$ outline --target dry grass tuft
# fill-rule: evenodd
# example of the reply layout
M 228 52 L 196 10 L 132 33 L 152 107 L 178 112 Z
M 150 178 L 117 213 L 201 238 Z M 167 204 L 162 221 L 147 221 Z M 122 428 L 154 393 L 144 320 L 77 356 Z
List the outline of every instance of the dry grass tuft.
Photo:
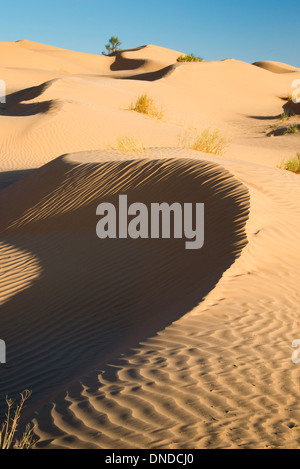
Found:
M 33 431 L 29 424 L 27 425 L 25 430 L 19 441 L 15 438 L 19 423 L 22 411 L 24 408 L 25 403 L 30 397 L 32 393 L 31 391 L 25 390 L 21 395 L 20 403 L 19 403 L 13 412 L 14 401 L 6 396 L 6 400 L 8 409 L 6 416 L 6 419 L 0 428 L 0 449 L 29 449 L 34 445 L 33 436 Z
M 163 115 L 163 111 L 157 107 L 153 99 L 154 98 L 149 97 L 146 93 L 137 98 L 135 103 L 132 103 L 130 110 L 136 111 L 136 112 L 144 114 L 150 117 L 158 119 L 162 119 Z
M 288 93 L 286 96 L 282 96 L 281 99 L 288 102 L 292 102 L 292 93 Z
M 226 148 L 228 143 L 226 139 L 220 134 L 219 130 L 204 129 L 201 133 L 196 136 L 196 138 L 186 137 L 186 136 L 181 140 L 180 145 L 181 146 L 202 152 L 207 153 L 218 155 L 222 155 Z
M 282 162 L 278 167 L 281 169 L 287 170 L 298 174 L 300 173 L 300 153 L 298 153 L 296 157 L 292 157 L 286 160 L 282 161 Z
M 294 133 L 298 133 L 299 130 L 297 125 L 292 125 L 288 127 L 287 127 L 284 132 L 284 135 Z
M 130 137 L 123 137 L 118 139 L 117 144 L 117 148 L 119 151 L 128 152 L 134 152 L 141 153 L 145 152 L 145 148 L 143 144 L 140 140 Z
M 281 114 L 280 119 L 281 120 L 279 121 L 284 122 L 291 118 L 292 116 L 291 114 L 285 111 Z

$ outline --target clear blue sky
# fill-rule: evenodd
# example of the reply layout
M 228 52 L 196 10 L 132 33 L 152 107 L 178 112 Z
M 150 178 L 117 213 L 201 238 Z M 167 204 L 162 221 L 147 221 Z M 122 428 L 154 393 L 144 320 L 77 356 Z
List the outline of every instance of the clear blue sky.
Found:
M 300 15 L 299 0 L 291 0 L 285 4 L 282 0 L 254 0 L 250 1 L 234 0 L 181 0 L 150 0 L 146 2 L 142 0 L 108 0 L 104 2 L 100 0 L 1 0 L 1 16 L 0 41 L 15 41 L 19 39 L 26 39 L 78 51 L 93 53 L 101 53 L 110 35 L 117 35 L 122 42 L 122 48 L 130 48 L 150 43 L 177 50 L 202 56 L 205 60 L 217 60 L 231 57 L 248 62 L 259 60 L 272 60 L 284 62 L 300 67 Z

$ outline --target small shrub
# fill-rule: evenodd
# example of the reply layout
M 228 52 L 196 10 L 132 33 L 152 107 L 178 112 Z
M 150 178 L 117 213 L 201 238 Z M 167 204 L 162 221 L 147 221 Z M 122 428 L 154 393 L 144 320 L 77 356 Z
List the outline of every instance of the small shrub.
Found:
M 200 57 L 197 57 L 193 55 L 195 54 L 191 54 L 187 55 L 182 55 L 177 58 L 177 62 L 201 62 L 204 60 Z
M 287 127 L 284 132 L 284 135 L 294 133 L 298 133 L 299 130 L 297 125 L 294 125 Z
M 141 113 L 153 118 L 161 119 L 163 114 L 162 110 L 159 110 L 155 104 L 153 98 L 149 97 L 146 93 L 138 97 L 135 103 L 131 105 L 130 109 L 139 113 Z
M 118 37 L 112 36 L 111 37 L 109 40 L 108 44 L 105 45 L 106 51 L 101 53 L 103 54 L 101 55 L 109 55 L 114 53 L 120 50 L 120 47 L 122 43 L 119 41 Z
M 222 155 L 227 145 L 226 139 L 220 135 L 219 130 L 215 130 L 205 129 L 199 134 L 193 142 L 187 146 L 194 150 L 217 155 Z
M 283 122 L 289 119 L 291 116 L 288 112 L 285 111 L 285 113 L 284 111 L 282 115 L 281 113 L 280 120 L 282 122 Z
M 13 402 L 10 398 L 6 398 L 7 405 L 8 409 L 5 420 L 0 428 L 0 449 L 30 449 L 34 444 L 32 432 L 34 431 L 30 427 L 30 425 L 27 425 L 25 430 L 19 441 L 15 439 L 16 432 L 19 424 L 22 411 L 24 407 L 25 402 L 29 399 L 31 395 L 31 391 L 25 390 L 21 395 L 20 403 L 18 404 L 16 408 L 13 413 L 14 400 Z
M 282 169 L 290 171 L 296 173 L 300 173 L 300 153 L 298 153 L 296 157 L 292 157 L 288 159 L 283 161 L 279 166 L 280 169 Z
M 287 95 L 282 97 L 281 99 L 288 102 L 292 102 L 292 93 L 288 93 Z
M 117 142 L 117 148 L 119 151 L 128 152 L 132 152 L 143 153 L 145 150 L 145 148 L 141 141 L 137 139 L 130 137 L 122 137 L 124 138 L 119 138 Z

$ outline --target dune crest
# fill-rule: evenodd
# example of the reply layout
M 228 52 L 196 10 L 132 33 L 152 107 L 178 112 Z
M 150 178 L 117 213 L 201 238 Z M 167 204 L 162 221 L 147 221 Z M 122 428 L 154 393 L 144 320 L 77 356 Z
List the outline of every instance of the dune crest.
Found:
M 252 64 L 254 65 L 274 73 L 287 73 L 300 72 L 300 68 L 294 67 L 290 65 L 278 62 L 270 61 L 259 61 Z
M 31 253 L 38 262 L 36 275 L 2 306 L 4 322 L 0 320 L 1 330 L 10 345 L 11 366 L 1 387 L 9 394 L 25 385 L 35 389 L 36 399 L 43 399 L 74 380 L 74 375 L 85 374 L 92 368 L 154 334 L 196 306 L 216 284 L 224 271 L 230 267 L 246 243 L 243 227 L 247 218 L 248 208 L 247 191 L 226 171 L 216 164 L 190 159 L 170 159 L 173 150 L 166 150 L 168 158 L 149 153 L 142 158 L 120 159 L 124 155 L 111 152 L 87 153 L 61 158 L 34 172 L 20 181 L 16 192 L 14 185 L 2 191 L 1 202 L 4 209 L 1 214 L 1 236 L 9 248 L 3 248 L 4 256 L 10 248 L 11 269 L 16 248 L 16 264 L 20 264 L 22 251 Z M 202 202 L 206 204 L 205 230 L 206 235 L 205 246 L 196 252 L 186 251 L 183 239 L 99 240 L 96 235 L 96 208 L 99 202 L 115 202 L 119 193 L 126 194 L 130 202 Z M 47 360 L 48 383 L 38 380 Z M 27 371 L 25 376 L 22 372 L 22 350 L 26 350 Z M 14 340 L 16 321 L 22 329 L 22 335 L 18 341 Z M 31 331 L 33 325 L 41 330 L 34 340 Z M 59 334 L 56 327 L 59 321 L 61 325 Z M 48 361 L 46 350 L 51 351 Z M 39 360 L 35 358 L 39 349 Z
M 291 253 L 289 244 L 299 240 L 300 211 L 295 198 L 291 200 L 285 189 L 287 183 L 295 195 L 300 194 L 298 180 L 294 175 L 268 169 L 262 174 L 260 166 L 243 163 L 226 162 L 228 169 L 249 188 L 250 200 L 250 215 L 246 225 L 248 243 L 234 263 L 224 274 L 216 286 L 199 305 L 163 330 L 100 367 L 98 372 L 92 372 L 59 393 L 40 409 L 34 419 L 35 429 L 41 440 L 38 446 L 53 448 L 228 448 L 298 447 L 297 429 L 292 432 L 299 412 L 297 383 L 298 370 L 291 360 L 291 343 L 298 331 L 296 323 L 299 312 L 299 295 L 296 286 L 299 273 L 299 251 Z M 175 155 L 174 150 L 161 150 L 155 154 Z M 289 389 L 289 402 L 287 405 L 285 386 Z M 295 255 L 297 260 L 289 274 Z M 187 153 L 181 151 L 176 154 L 182 157 Z

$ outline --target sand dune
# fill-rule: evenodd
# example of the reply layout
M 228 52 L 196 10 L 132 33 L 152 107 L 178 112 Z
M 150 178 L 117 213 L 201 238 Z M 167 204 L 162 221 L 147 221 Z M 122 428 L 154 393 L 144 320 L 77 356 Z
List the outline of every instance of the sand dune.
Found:
M 288 73 L 299 72 L 300 70 L 299 68 L 286 64 L 278 62 L 270 61 L 259 61 L 252 64 L 256 66 L 272 72 L 275 73 Z
M 34 408 L 44 400 L 49 402 L 40 408 L 34 420 L 36 434 L 51 447 L 98 447 L 117 448 L 140 447 L 222 447 L 297 446 L 297 428 L 291 433 L 289 426 L 296 425 L 299 410 L 296 383 L 298 371 L 290 359 L 291 343 L 297 334 L 299 252 L 290 252 L 290 244 L 298 242 L 300 213 L 297 201 L 299 186 L 296 176 L 272 169 L 261 171 L 261 166 L 227 161 L 225 165 L 234 176 L 224 170 L 216 161 L 209 163 L 194 153 L 171 149 L 160 149 L 142 159 L 111 153 L 73 155 L 58 159 L 2 192 L 2 202 L 9 205 L 10 220 L 4 219 L 4 255 L 10 255 L 10 264 L 28 264 L 26 280 L 16 271 L 14 283 L 19 285 L 20 295 L 12 291 L 1 309 L 7 319 L 0 327 L 17 347 L 13 350 L 15 366 L 6 373 L 6 391 L 31 383 L 35 390 Z M 99 200 L 114 200 L 114 194 L 123 190 L 142 201 L 152 200 L 154 186 L 156 195 L 185 200 L 204 200 L 210 204 L 212 219 L 208 221 L 208 247 L 198 255 L 189 256 L 175 243 L 153 245 L 132 242 L 101 248 L 94 236 L 94 207 Z M 25 347 L 28 361 L 26 375 L 21 374 L 24 364 L 20 357 Z M 247 242 L 243 228 L 248 216 L 249 194 L 250 214 L 247 223 Z M 48 355 L 47 382 L 42 378 Z M 286 190 L 287 185 L 294 196 L 292 200 Z
M 161 67 L 164 59 L 165 68 L 158 69 L 145 65 L 131 71 L 131 77 L 119 76 L 122 80 L 114 78 L 114 72 L 109 71 L 109 76 L 82 74 L 62 76 L 49 71 L 50 79 L 41 82 L 39 74 L 32 72 L 34 85 L 16 90 L 8 94 L 7 105 L 0 113 L 2 123 L 1 128 L 0 167 L 2 171 L 36 168 L 67 152 L 103 149 L 116 146 L 118 138 L 126 136 L 137 138 L 147 146 L 177 146 L 186 133 L 196 133 L 205 127 L 220 128 L 230 143 L 234 154 L 236 144 L 247 144 L 251 138 L 251 161 L 260 162 L 264 145 L 272 149 L 271 160 L 266 150 L 266 164 L 274 167 L 284 158 L 290 156 L 295 144 L 285 137 L 284 145 L 264 140 L 276 117 L 282 113 L 284 104 L 280 98 L 290 93 L 291 81 L 288 74 L 272 74 L 259 68 L 234 60 L 227 61 L 168 65 L 164 49 L 160 58 L 159 47 L 157 52 Z M 159 122 L 128 110 L 132 104 L 142 93 L 148 93 L 164 111 L 163 119 Z M 152 59 L 152 47 L 125 53 L 131 55 L 145 53 L 144 63 Z M 95 67 L 99 59 L 111 61 L 111 57 L 95 57 Z M 249 118 L 253 119 L 249 127 Z M 300 77 L 300 72 L 293 77 Z M 67 52 L 64 57 L 69 60 Z M 239 157 L 243 158 L 243 151 Z
M 25 286 L 23 276 L 15 278 L 16 287 L 23 292 L 18 295 L 4 284 L 5 303 L 2 308 L 4 321 L 0 329 L 9 342 L 19 343 L 11 352 L 11 361 L 19 364 L 7 371 L 7 393 L 30 384 L 38 398 L 39 394 L 38 376 L 42 374 L 48 353 L 54 354 L 47 365 L 49 380 L 40 383 L 43 393 L 52 391 L 51 380 L 59 387 L 74 379 L 74 364 L 78 373 L 97 365 L 113 353 L 160 330 L 196 305 L 217 282 L 222 274 L 232 263 L 246 241 L 241 230 L 247 216 L 247 191 L 220 167 L 204 162 L 174 159 L 138 159 L 130 161 L 110 161 L 110 153 L 99 154 L 101 163 L 89 163 L 88 154 L 84 156 L 84 163 L 77 163 L 66 157 L 56 160 L 20 181 L 18 190 L 13 186 L 3 191 L 1 198 L 4 209 L 1 214 L 2 240 L 8 247 L 11 264 L 13 255 L 12 251 L 21 240 L 16 255 L 16 263 L 20 265 L 23 251 L 26 256 L 26 263 L 33 264 L 27 258 L 29 252 L 39 263 L 32 279 L 27 272 Z M 206 230 L 209 238 L 205 248 L 197 252 L 185 251 L 182 240 L 127 240 L 129 242 L 109 240 L 102 242 L 95 236 L 95 206 L 102 201 L 115 201 L 118 192 L 127 194 L 131 200 L 149 203 L 156 200 L 173 201 L 176 197 L 179 202 L 203 200 L 207 206 Z M 32 324 L 40 330 L 40 339 L 33 341 Z M 22 372 L 22 349 L 26 351 L 26 376 Z M 22 335 L 16 342 L 16 321 L 22 329 Z M 219 246 L 218 250 L 210 248 L 215 244 Z M 38 351 L 40 356 L 38 363 L 35 358 Z M 68 355 L 64 354 L 67 342 Z M 41 349 L 48 350 L 44 356 Z M 153 187 L 156 195 L 153 200 Z
M 41 409 L 35 419 L 38 434 L 46 444 L 56 448 L 98 447 L 103 448 L 216 448 L 299 447 L 299 398 L 296 384 L 299 370 L 291 361 L 291 342 L 297 334 L 299 311 L 299 294 L 296 286 L 299 273 L 299 251 L 290 252 L 290 245 L 299 241 L 298 231 L 300 215 L 297 199 L 299 184 L 296 176 L 269 169 L 262 174 L 261 167 L 244 163 L 226 163 L 231 171 L 247 185 L 250 195 L 250 215 L 247 224 L 247 243 L 241 255 L 203 302 L 191 312 L 157 334 L 113 360 L 60 393 Z M 291 200 L 285 189 L 287 184 L 296 198 Z M 164 153 L 175 156 L 172 150 Z
M 291 91 L 291 77 L 300 79 L 300 69 L 266 61 L 256 67 L 233 59 L 220 62 L 176 63 L 179 52 L 150 45 L 124 51 L 108 57 L 83 54 L 27 41 L 0 44 L 0 71 L 7 84 L 7 103 L 0 108 L 0 258 L 0 331 L 8 346 L 8 363 L 1 368 L 1 395 L 15 396 L 26 387 L 34 391 L 23 418 L 33 423 L 38 448 L 298 448 L 300 443 L 299 422 L 300 414 L 298 382 L 300 368 L 291 361 L 293 339 L 299 339 L 299 269 L 300 186 L 298 176 L 276 168 L 283 158 L 294 156 L 300 149 L 299 134 L 268 137 L 277 128 L 285 103 L 281 98 Z M 101 201 L 116 203 L 119 194 L 127 194 L 131 202 L 203 202 L 205 206 L 205 245 L 198 251 L 185 250 L 183 239 L 98 239 L 96 235 L 96 207 Z M 206 127 L 219 129 L 229 142 L 221 158 L 183 148 L 186 137 L 192 139 Z M 148 93 L 164 111 L 160 121 L 130 110 L 131 103 L 142 93 Z M 148 148 L 142 153 L 116 151 L 119 137 L 137 138 Z

